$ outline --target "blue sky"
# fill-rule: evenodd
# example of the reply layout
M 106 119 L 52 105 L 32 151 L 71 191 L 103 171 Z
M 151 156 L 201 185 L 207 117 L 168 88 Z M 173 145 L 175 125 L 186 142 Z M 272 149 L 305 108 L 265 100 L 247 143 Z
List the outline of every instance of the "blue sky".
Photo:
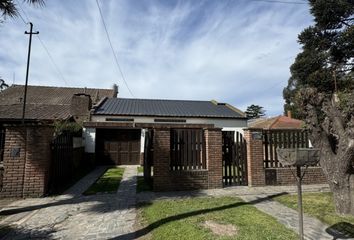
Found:
M 313 22 L 307 4 L 290 4 L 245 0 L 207 0 L 203 1 L 141 0 L 99 0 L 117 57 L 130 89 L 137 98 L 215 100 L 229 103 L 244 111 L 248 105 L 255 104 L 263 106 L 269 116 L 282 114 L 283 108 L 282 90 L 286 85 L 290 75 L 289 68 L 300 49 L 296 36 Z M 47 1 L 44 8 L 31 7 L 19 1 L 28 18 L 34 23 L 34 30 L 40 31 L 40 37 L 47 47 L 61 74 L 52 63 L 37 37 L 33 37 L 31 65 L 29 84 L 34 85 L 71 86 L 109 88 L 116 82 L 119 86 L 119 97 L 132 97 L 123 81 L 115 64 L 103 27 L 95 0 L 76 1 L 62 0 L 60 1 Z M 28 36 L 23 33 L 28 28 L 21 19 L 8 19 L 0 28 L 0 76 L 10 84 L 24 84 L 25 76 Z M 282 0 L 289 3 L 295 0 Z M 25 19 L 25 14 L 20 11 Z M 297 1 L 307 3 L 302 0 Z

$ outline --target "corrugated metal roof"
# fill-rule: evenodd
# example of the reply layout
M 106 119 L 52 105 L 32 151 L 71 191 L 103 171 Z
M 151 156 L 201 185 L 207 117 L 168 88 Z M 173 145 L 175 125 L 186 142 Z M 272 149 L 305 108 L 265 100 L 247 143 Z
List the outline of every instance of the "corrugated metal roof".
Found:
M 210 101 L 173 100 L 143 99 L 115 98 L 109 98 L 97 108 L 94 114 L 99 115 L 116 115 L 129 116 L 127 115 L 136 116 L 154 116 L 177 117 L 198 117 L 221 118 L 245 118 L 242 112 L 226 104 L 216 104 Z

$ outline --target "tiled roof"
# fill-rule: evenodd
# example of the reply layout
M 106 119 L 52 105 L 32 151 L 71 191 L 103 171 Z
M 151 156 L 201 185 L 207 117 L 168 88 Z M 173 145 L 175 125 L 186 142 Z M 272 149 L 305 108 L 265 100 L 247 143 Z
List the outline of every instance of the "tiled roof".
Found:
M 304 122 L 300 120 L 287 117 L 288 116 L 277 116 L 277 117 L 262 119 L 258 119 L 248 124 L 250 128 L 269 129 L 302 129 L 304 124 Z
M 109 98 L 97 108 L 94 114 L 99 115 L 110 115 L 133 116 L 150 116 L 173 117 L 196 117 L 219 118 L 245 118 L 244 113 L 237 109 L 227 104 L 222 104 L 210 101 L 199 101 L 177 100 L 168 100 L 146 99 L 113 98 Z
M 70 116 L 70 107 L 71 99 L 74 94 L 85 93 L 90 95 L 94 104 L 104 97 L 113 97 L 113 89 L 103 89 L 81 88 L 56 87 L 40 86 L 28 86 L 25 118 L 33 120 L 43 120 L 66 119 Z M 20 119 L 22 116 L 24 85 L 13 85 L 0 93 L 0 120 L 7 120 Z

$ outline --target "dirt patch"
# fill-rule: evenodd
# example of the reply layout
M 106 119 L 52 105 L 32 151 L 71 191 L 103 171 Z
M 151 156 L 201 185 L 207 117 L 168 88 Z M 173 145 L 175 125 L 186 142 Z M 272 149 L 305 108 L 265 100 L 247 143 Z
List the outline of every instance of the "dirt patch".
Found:
M 208 229 L 212 231 L 215 235 L 222 236 L 234 236 L 237 234 L 237 230 L 235 226 L 231 224 L 221 224 L 214 221 L 209 220 L 209 221 L 204 222 L 203 226 Z

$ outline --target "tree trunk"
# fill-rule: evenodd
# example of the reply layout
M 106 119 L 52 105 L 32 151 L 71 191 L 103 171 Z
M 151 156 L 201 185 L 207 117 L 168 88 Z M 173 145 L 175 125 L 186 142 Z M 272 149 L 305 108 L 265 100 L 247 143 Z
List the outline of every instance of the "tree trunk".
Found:
M 345 174 L 347 175 L 340 177 L 338 174 L 338 178 L 336 177 L 333 178 L 338 180 L 329 182 L 330 187 L 332 192 L 333 192 L 333 197 L 335 208 L 337 213 L 341 215 L 354 215 L 354 175 Z

